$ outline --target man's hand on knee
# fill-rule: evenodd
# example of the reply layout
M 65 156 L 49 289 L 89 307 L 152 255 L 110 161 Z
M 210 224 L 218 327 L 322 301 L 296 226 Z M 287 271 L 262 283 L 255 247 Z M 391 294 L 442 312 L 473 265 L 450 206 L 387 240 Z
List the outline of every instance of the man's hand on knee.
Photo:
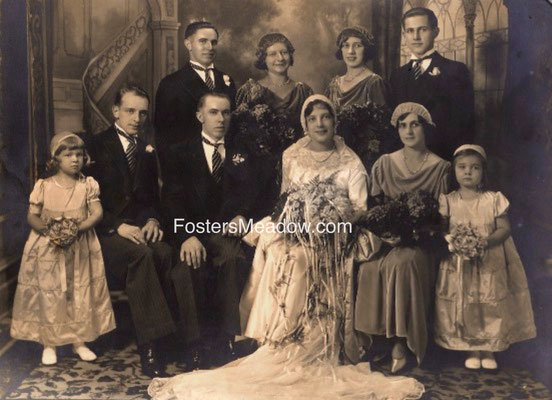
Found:
M 162 240 L 163 236 L 163 232 L 160 227 L 160 225 L 158 221 L 154 219 L 149 219 L 146 224 L 142 227 L 141 231 L 142 231 L 146 241 L 149 242 L 154 243 Z
M 141 229 L 137 226 L 123 223 L 117 229 L 117 234 L 126 239 L 131 241 L 136 244 L 147 244 L 145 239 L 144 234 Z
M 199 268 L 202 262 L 206 262 L 207 253 L 205 248 L 201 242 L 194 235 L 182 243 L 180 251 L 180 260 L 187 263 L 187 264 L 195 269 Z

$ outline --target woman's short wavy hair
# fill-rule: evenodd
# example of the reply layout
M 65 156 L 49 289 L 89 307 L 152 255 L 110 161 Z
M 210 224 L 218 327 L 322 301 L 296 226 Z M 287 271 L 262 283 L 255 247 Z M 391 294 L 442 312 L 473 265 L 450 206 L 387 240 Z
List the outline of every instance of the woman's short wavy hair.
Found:
M 283 43 L 287 48 L 290 55 L 290 66 L 293 66 L 294 62 L 293 54 L 295 50 L 290 40 L 286 36 L 281 33 L 276 32 L 274 33 L 269 33 L 261 37 L 257 46 L 256 55 L 257 58 L 254 65 L 257 69 L 263 70 L 267 70 L 266 59 L 267 53 L 267 49 L 271 46 L 277 43 Z
M 343 60 L 342 48 L 344 43 L 351 37 L 360 38 L 364 46 L 363 63 L 365 63 L 375 57 L 376 51 L 375 41 L 374 37 L 370 34 L 366 28 L 356 26 L 354 27 L 348 27 L 342 30 L 338 36 L 336 41 L 337 49 L 335 55 L 338 60 Z

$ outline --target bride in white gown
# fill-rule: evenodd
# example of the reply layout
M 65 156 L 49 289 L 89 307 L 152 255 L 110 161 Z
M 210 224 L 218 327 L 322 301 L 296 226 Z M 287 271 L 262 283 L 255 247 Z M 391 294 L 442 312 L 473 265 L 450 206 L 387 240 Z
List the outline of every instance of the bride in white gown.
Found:
M 353 257 L 366 258 L 371 248 L 367 235 L 361 235 L 349 256 L 337 241 L 326 243 L 322 250 L 308 241 L 291 242 L 278 233 L 264 232 L 257 237 L 252 233 L 243 239 L 257 244 L 250 278 L 242 296 L 240 307 L 244 335 L 255 339 L 262 345 L 253 354 L 216 369 L 191 372 L 168 379 L 154 379 L 147 391 L 155 400 L 198 399 L 337 399 L 419 399 L 424 391 L 424 386 L 413 378 L 399 377 L 387 377 L 380 373 L 371 371 L 369 363 L 359 363 L 358 347 L 352 328 L 352 277 Z M 314 182 L 331 180 L 337 189 L 349 198 L 353 216 L 366 211 L 367 187 L 367 174 L 358 156 L 335 133 L 335 111 L 331 102 L 323 95 L 313 95 L 306 100 L 301 111 L 301 120 L 306 136 L 284 151 L 282 190 L 312 186 Z

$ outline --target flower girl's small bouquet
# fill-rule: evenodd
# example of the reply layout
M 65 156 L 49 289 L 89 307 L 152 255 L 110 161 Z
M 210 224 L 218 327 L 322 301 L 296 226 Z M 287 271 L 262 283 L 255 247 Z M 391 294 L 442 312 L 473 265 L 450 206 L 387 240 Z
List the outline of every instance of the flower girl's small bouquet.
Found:
M 474 226 L 473 228 L 470 223 L 467 224 L 457 224 L 451 229 L 450 233 L 445 236 L 445 240 L 447 241 L 449 251 L 458 256 L 462 260 L 475 260 L 480 259 L 483 257 L 485 249 L 485 239 L 479 232 Z
M 77 239 L 78 233 L 78 223 L 76 219 L 62 216 L 60 217 L 50 219 L 47 223 L 47 235 L 51 243 L 59 247 L 63 248 L 69 246 Z

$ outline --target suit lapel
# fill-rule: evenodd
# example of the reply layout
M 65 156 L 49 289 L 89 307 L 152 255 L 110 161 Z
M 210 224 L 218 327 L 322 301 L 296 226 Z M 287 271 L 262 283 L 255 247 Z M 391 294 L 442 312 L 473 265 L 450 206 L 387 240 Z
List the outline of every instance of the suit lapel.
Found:
M 130 182 L 130 175 L 126 158 L 124 150 L 122 144 L 116 131 L 113 126 L 106 138 L 105 146 L 107 151 L 111 154 L 111 158 L 114 162 L 117 168 L 124 178 L 126 188 Z
M 222 72 L 216 69 L 214 69 L 215 85 L 215 89 L 218 91 L 223 91 L 224 93 L 226 85 L 224 81 L 223 74 Z
M 198 102 L 201 96 L 209 90 L 201 78 L 190 65 L 189 62 L 185 68 L 184 66 L 183 73 L 183 79 L 180 80 L 182 88 L 186 91 Z
M 214 180 L 210 171 L 208 165 L 202 142 L 198 136 L 193 142 L 193 149 L 192 153 L 194 162 L 193 167 L 196 173 L 196 176 L 202 178 L 198 180 L 205 181 L 214 183 Z
M 133 178 L 133 190 L 136 190 L 140 180 L 139 176 L 142 169 L 142 165 L 145 161 L 147 154 L 145 150 L 146 144 L 142 138 L 138 137 L 137 141 L 136 162 L 136 172 Z

